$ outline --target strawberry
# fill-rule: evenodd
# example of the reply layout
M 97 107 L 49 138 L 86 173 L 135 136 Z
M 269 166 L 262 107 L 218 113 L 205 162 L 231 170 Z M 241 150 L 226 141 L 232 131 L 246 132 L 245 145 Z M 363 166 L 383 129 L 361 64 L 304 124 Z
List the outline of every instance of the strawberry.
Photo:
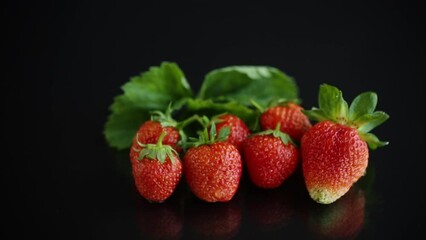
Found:
M 276 130 L 267 130 L 254 135 L 246 140 L 244 147 L 244 156 L 249 176 L 252 182 L 259 187 L 264 188 L 275 188 L 279 186 L 290 176 L 294 173 L 298 164 L 299 153 L 298 150 L 288 135 L 280 131 L 280 124 L 278 124 Z
M 388 119 L 390 117 L 385 113 L 380 111 L 374 112 L 377 102 L 377 95 L 372 92 L 366 92 L 359 95 L 355 98 L 349 108 L 347 103 L 343 98 L 341 91 L 334 87 L 329 85 L 324 84 L 320 86 L 319 97 L 319 107 L 305 112 L 311 119 L 319 121 L 303 135 L 301 142 L 302 168 L 306 187 L 312 199 L 319 203 L 328 204 L 335 201 L 345 194 L 358 179 L 364 175 L 368 164 L 369 154 L 368 146 L 372 149 L 386 145 L 389 143 L 380 141 L 376 136 L 368 132 Z
M 180 131 L 181 127 L 178 128 L 179 123 L 171 117 L 172 110 L 172 106 L 170 104 L 164 113 L 160 111 L 155 111 L 151 112 L 151 119 L 143 123 L 139 128 L 133 140 L 132 147 L 139 149 L 139 145 L 137 142 L 144 144 L 154 144 L 158 142 L 159 137 L 162 132 L 166 133 L 162 143 L 166 145 L 172 146 L 176 151 L 181 151 L 181 149 L 178 145 L 182 131 Z
M 164 138 L 162 144 L 169 145 L 178 152 L 182 152 L 180 145 L 183 145 L 186 140 L 186 136 L 183 130 L 186 126 L 194 121 L 199 120 L 199 115 L 194 115 L 180 122 L 178 122 L 172 118 L 171 114 L 172 112 L 172 107 L 170 104 L 164 113 L 160 111 L 153 111 L 151 114 L 151 119 L 143 123 L 139 128 L 133 140 L 132 147 L 139 150 L 140 146 L 137 142 L 144 144 L 153 144 L 157 143 L 159 137 L 162 132 L 166 132 L 166 136 Z
M 162 144 L 167 133 L 165 131 L 161 133 L 156 144 L 144 144 L 138 141 L 138 137 L 136 137 L 136 146 L 132 147 L 130 153 L 130 157 L 132 165 L 132 172 L 137 189 L 142 196 L 149 201 L 154 202 L 162 202 L 170 197 L 180 180 L 182 175 L 182 164 L 176 151 L 171 146 Z
M 179 149 L 178 145 L 179 138 L 179 134 L 178 130 L 174 127 L 169 126 L 163 127 L 161 123 L 156 121 L 149 120 L 143 123 L 138 130 L 135 137 L 133 141 L 132 147 L 139 149 L 140 147 L 137 142 L 144 144 L 153 144 L 157 143 L 160 136 L 162 132 L 166 133 L 162 143 L 166 145 L 169 145 L 176 149 Z
M 250 131 L 244 121 L 242 120 L 238 117 L 232 114 L 223 114 L 213 118 L 213 121 L 215 121 L 217 130 L 218 131 L 226 127 L 230 127 L 230 133 L 226 141 L 237 147 L 237 148 L 240 152 L 241 153 L 243 149 L 243 143 L 250 133 Z
M 260 123 L 263 130 L 271 129 L 275 129 L 278 123 L 282 127 L 279 129 L 283 132 L 288 134 L 295 141 L 299 142 L 305 131 L 311 127 L 311 124 L 309 120 L 306 115 L 302 113 L 303 108 L 297 104 L 292 102 L 288 102 L 281 105 L 271 107 L 261 114 L 260 119 Z
M 221 130 L 217 139 L 216 136 L 216 128 L 213 121 L 208 135 L 207 128 L 201 133 L 198 141 L 193 143 L 194 146 L 190 148 L 185 154 L 183 159 L 186 181 L 193 193 L 199 198 L 208 202 L 226 202 L 232 199 L 238 187 L 242 172 L 242 163 L 240 154 L 235 146 L 227 142 L 223 142 L 229 133 L 230 128 L 228 127 Z

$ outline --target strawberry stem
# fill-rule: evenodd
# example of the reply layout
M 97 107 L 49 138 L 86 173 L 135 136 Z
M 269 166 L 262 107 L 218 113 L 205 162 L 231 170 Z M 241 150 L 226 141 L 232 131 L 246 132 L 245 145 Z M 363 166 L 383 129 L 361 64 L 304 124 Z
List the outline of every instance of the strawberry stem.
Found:
M 171 102 L 164 113 L 158 110 L 149 112 L 151 113 L 151 120 L 154 121 L 159 122 L 162 126 L 163 127 L 167 127 L 171 126 L 172 127 L 176 127 L 177 123 L 177 121 L 176 120 L 172 118 L 171 113 L 172 115 L 172 109 Z
M 164 137 L 168 134 L 164 131 L 163 130 L 159 137 L 157 143 L 157 147 L 163 147 L 163 146 L 162 142 L 164 138 Z
M 203 125 L 202 121 L 199 115 L 195 114 L 190 117 L 182 121 L 177 123 L 176 127 L 178 130 L 182 130 L 184 128 L 188 125 L 194 122 L 194 121 L 198 121 L 203 127 Z
M 261 113 L 262 113 L 266 110 L 261 106 L 257 103 L 257 102 L 252 99 L 250 99 L 250 103 Z
M 277 123 L 275 130 L 276 131 L 280 131 L 280 123 Z

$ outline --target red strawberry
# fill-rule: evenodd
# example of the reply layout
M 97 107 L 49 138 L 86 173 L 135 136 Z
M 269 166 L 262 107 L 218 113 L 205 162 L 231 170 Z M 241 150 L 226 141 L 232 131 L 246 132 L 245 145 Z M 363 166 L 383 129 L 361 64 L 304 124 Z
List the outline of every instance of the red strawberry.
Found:
M 133 141 L 132 147 L 137 149 L 141 149 L 137 142 L 144 144 L 153 144 L 157 143 L 160 136 L 162 132 L 166 133 L 162 143 L 166 145 L 169 145 L 176 149 L 177 148 L 177 144 L 179 140 L 179 134 L 178 130 L 174 127 L 169 126 L 163 127 L 161 123 L 156 121 L 149 120 L 143 123 L 138 130 L 135 137 Z
M 308 118 L 302 112 L 303 108 L 295 103 L 289 102 L 282 105 L 276 106 L 268 108 L 265 112 L 263 112 L 260 118 L 260 123 L 263 130 L 271 129 L 275 129 L 278 123 L 281 125 L 280 131 L 287 133 L 295 141 L 299 142 L 305 131 L 311 127 L 311 124 Z
M 250 131 L 246 125 L 243 120 L 236 116 L 231 114 L 223 114 L 225 115 L 220 115 L 215 119 L 213 119 L 216 123 L 217 132 L 226 127 L 230 127 L 230 133 L 226 141 L 232 144 L 237 147 L 237 148 L 240 152 L 241 153 L 243 149 L 243 143 L 250 133 Z
M 257 134 L 247 139 L 244 146 L 244 155 L 247 168 L 251 181 L 260 188 L 275 188 L 281 185 L 288 177 L 294 173 L 298 164 L 298 159 L 299 155 L 298 150 L 287 134 L 283 133 L 279 130 L 280 127 L 278 123 L 276 130 L 268 130 Z
M 165 131 L 159 136 L 157 144 L 143 144 L 136 140 L 136 146 L 131 149 L 130 154 L 133 175 L 136 187 L 142 196 L 149 201 L 156 202 L 162 202 L 168 198 L 173 192 L 180 180 L 182 175 L 182 164 L 176 151 L 170 146 L 162 144 L 166 135 Z
M 310 118 L 319 122 L 306 132 L 302 138 L 301 143 L 302 165 L 305 182 L 308 191 L 312 199 L 320 203 L 327 204 L 335 201 L 346 193 L 355 182 L 365 173 L 368 163 L 369 153 L 368 146 L 373 149 L 389 144 L 386 142 L 382 142 L 374 135 L 368 132 L 372 129 L 387 120 L 389 116 L 383 112 L 374 112 L 377 101 L 377 94 L 370 92 L 363 93 L 356 97 L 349 108 L 341 93 L 337 88 L 325 84 L 320 86 L 319 99 L 320 109 L 314 108 L 306 113 Z
M 231 200 L 235 193 L 238 187 L 242 172 L 242 163 L 240 154 L 234 145 L 226 142 L 220 142 L 226 139 L 227 134 L 229 134 L 229 128 L 225 128 L 219 133 L 219 137 L 216 140 L 216 129 L 213 121 L 209 135 L 206 128 L 200 136 L 199 142 L 194 143 L 194 147 L 189 149 L 184 156 L 184 169 L 187 182 L 192 192 L 199 198 L 208 202 L 225 202 Z
M 170 104 L 164 113 L 160 111 L 153 111 L 151 116 L 151 120 L 144 122 L 139 128 L 133 141 L 133 147 L 139 148 L 137 141 L 143 144 L 153 144 L 157 143 L 159 137 L 162 132 L 166 132 L 166 136 L 164 138 L 162 143 L 170 146 L 180 153 L 183 149 L 180 147 L 180 143 L 181 137 L 184 142 L 186 140 L 186 136 L 183 130 L 187 125 L 195 121 L 199 120 L 199 115 L 194 115 L 180 122 L 178 122 L 172 118 L 171 114 L 172 112 L 172 108 Z

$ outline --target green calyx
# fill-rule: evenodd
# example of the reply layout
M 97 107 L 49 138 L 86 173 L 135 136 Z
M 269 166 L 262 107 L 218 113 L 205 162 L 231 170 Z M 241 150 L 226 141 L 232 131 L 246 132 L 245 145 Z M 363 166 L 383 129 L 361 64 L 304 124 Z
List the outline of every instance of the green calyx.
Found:
M 159 122 L 162 126 L 163 127 L 175 127 L 179 124 L 178 123 L 177 121 L 173 119 L 171 115 L 173 110 L 172 108 L 172 104 L 170 103 L 164 113 L 160 111 L 151 111 L 151 120 L 154 121 Z
M 289 135 L 281 131 L 280 130 L 280 124 L 279 122 L 274 130 L 271 129 L 260 132 L 255 135 L 272 135 L 276 138 L 278 138 L 286 145 L 290 143 L 294 145 L 296 145 Z
M 151 121 L 155 121 L 160 123 L 162 127 L 171 127 L 175 128 L 179 132 L 180 138 L 178 145 L 181 146 L 185 147 L 188 138 L 184 130 L 185 127 L 192 123 L 196 121 L 202 125 L 203 126 L 207 126 L 209 119 L 206 117 L 201 117 L 196 114 L 193 115 L 179 122 L 175 120 L 172 116 L 172 112 L 177 108 L 181 107 L 177 103 L 173 108 L 171 102 L 168 106 L 168 107 L 164 113 L 160 111 L 151 111 Z
M 218 142 L 226 141 L 230 133 L 230 126 L 223 128 L 217 133 L 215 121 L 211 121 L 210 127 L 210 131 L 208 131 L 208 127 L 205 127 L 204 130 L 199 132 L 199 138 L 194 138 L 190 137 L 188 142 L 186 143 L 187 147 L 197 147 L 203 145 L 207 145 L 212 144 Z
M 138 136 L 136 136 L 136 138 L 137 144 L 141 147 L 140 151 L 139 149 L 134 149 L 134 150 L 139 152 L 138 161 L 142 160 L 146 158 L 149 159 L 156 160 L 163 164 L 164 162 L 165 164 L 166 157 L 170 157 L 169 158 L 173 165 L 174 163 L 175 165 L 175 159 L 178 155 L 178 153 L 171 146 L 167 145 L 163 145 L 162 142 L 165 136 L 166 136 L 166 132 L 162 132 L 157 142 L 157 144 L 143 144 L 138 141 Z
M 336 87 L 326 84 L 321 84 L 318 98 L 319 108 L 313 108 L 310 110 L 305 110 L 304 112 L 312 121 L 323 121 L 328 120 L 333 122 L 351 127 L 356 128 L 362 139 L 367 142 L 370 148 L 373 149 L 387 145 L 388 142 L 381 141 L 373 134 L 370 131 L 384 122 L 389 118 L 389 115 L 384 112 L 375 110 L 377 103 L 377 94 L 373 92 L 365 92 L 358 95 L 352 102 L 350 107 L 344 99 L 341 91 Z

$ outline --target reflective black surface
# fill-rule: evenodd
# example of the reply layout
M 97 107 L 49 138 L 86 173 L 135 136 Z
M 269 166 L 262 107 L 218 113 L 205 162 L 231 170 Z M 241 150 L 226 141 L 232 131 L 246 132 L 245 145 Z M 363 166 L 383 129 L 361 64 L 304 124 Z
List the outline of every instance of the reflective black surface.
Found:
M 205 239 L 403 239 L 424 236 L 424 201 L 421 195 L 424 181 L 423 140 L 424 128 L 419 114 L 423 108 L 424 78 L 424 37 L 420 7 L 407 2 L 331 4 L 283 3 L 279 5 L 264 4 L 255 6 L 197 2 L 184 6 L 179 1 L 172 4 L 161 3 L 109 1 L 10 1 L 3 6 L 2 17 L 6 24 L 3 48 L 6 58 L 6 65 L 0 82 L 2 102 L 2 197 L 4 212 L 0 235 L 5 239 L 42 237 L 46 239 Z M 308 197 L 299 172 L 279 189 L 268 191 L 255 188 L 245 176 L 234 200 L 228 203 L 208 204 L 195 199 L 183 181 L 171 199 L 162 204 L 149 204 L 136 193 L 130 173 L 127 152 L 117 152 L 106 145 L 102 132 L 113 96 L 121 93 L 120 86 L 133 76 L 164 60 L 175 61 L 180 65 L 194 90 L 198 89 L 205 74 L 215 68 L 236 64 L 270 65 L 281 69 L 297 80 L 304 108 L 317 106 L 318 87 L 322 82 L 338 86 L 349 100 L 364 91 L 376 91 L 379 97 L 377 109 L 387 112 L 392 118 L 372 132 L 382 139 L 391 141 L 389 146 L 370 152 L 369 174 L 343 198 L 334 204 L 325 206 L 316 204 Z
M 312 201 L 306 192 L 300 169 L 279 188 L 271 190 L 260 189 L 253 185 L 244 173 L 239 189 L 233 199 L 226 203 L 206 203 L 196 198 L 191 192 L 183 180 L 171 198 L 163 203 L 157 204 L 150 203 L 141 197 L 130 183 L 134 180 L 129 173 L 130 165 L 118 167 L 117 177 L 122 178 L 117 182 L 128 187 L 126 200 L 131 202 L 117 204 L 116 214 L 95 218 L 99 230 L 95 234 L 95 238 L 108 238 L 112 236 L 118 237 L 125 232 L 133 237 L 139 237 L 143 239 L 224 239 L 270 238 L 283 237 L 293 239 L 349 239 L 378 238 L 375 225 L 381 218 L 379 210 L 383 205 L 374 188 L 375 174 L 375 166 L 370 166 L 368 173 L 341 199 L 330 205 L 321 205 Z M 123 160 L 120 155 L 117 159 L 121 164 Z

